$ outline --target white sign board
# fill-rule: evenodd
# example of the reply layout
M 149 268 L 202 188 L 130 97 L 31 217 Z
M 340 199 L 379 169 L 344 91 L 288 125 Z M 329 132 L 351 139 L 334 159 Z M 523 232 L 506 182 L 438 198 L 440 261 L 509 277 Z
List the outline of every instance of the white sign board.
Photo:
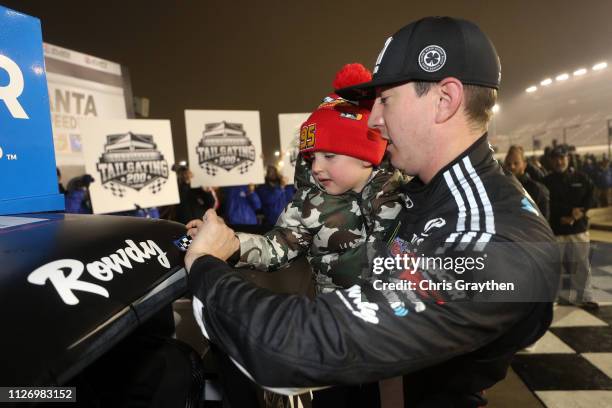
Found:
M 174 157 L 170 121 L 166 120 L 144 120 L 128 119 L 120 120 L 98 119 L 83 119 L 79 122 L 83 137 L 82 142 L 86 173 L 92 175 L 95 181 L 89 187 L 94 214 L 134 210 L 138 206 L 144 208 L 175 204 L 179 202 L 178 186 L 175 173 L 171 170 L 174 163 Z
M 278 114 L 281 152 L 283 165 L 281 168 L 281 174 L 286 179 L 288 184 L 293 184 L 296 162 L 299 152 L 299 137 L 301 124 L 306 121 L 310 114 L 311 113 L 295 113 L 291 114 Z
M 189 166 L 194 176 L 191 183 L 192 187 L 205 186 L 223 186 L 244 185 L 252 183 L 259 184 L 264 183 L 264 176 L 259 111 L 186 110 L 185 115 Z
M 126 103 L 126 96 L 124 90 L 124 82 L 120 65 L 116 63 L 45 43 L 44 49 L 54 142 L 57 164 L 61 166 L 68 165 L 84 165 L 81 143 L 81 132 L 78 121 L 82 118 L 98 118 L 121 119 L 127 118 Z

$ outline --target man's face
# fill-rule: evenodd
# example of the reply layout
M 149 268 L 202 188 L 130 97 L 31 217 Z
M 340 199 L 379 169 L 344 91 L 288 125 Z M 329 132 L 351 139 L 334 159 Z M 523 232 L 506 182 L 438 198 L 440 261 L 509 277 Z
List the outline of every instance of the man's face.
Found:
M 510 171 L 517 177 L 519 177 L 523 175 L 525 171 L 526 166 L 526 162 L 518 152 L 513 151 L 507 155 L 505 161 L 506 168 Z
M 567 170 L 569 162 L 568 160 L 568 156 L 566 155 L 557 155 L 552 158 L 552 160 L 553 170 L 558 173 L 561 173 Z
M 415 91 L 413 82 L 379 90 L 368 123 L 371 128 L 379 129 L 383 137 L 389 141 L 387 149 L 391 156 L 391 161 L 394 166 L 405 171 L 408 175 L 418 175 L 419 173 L 435 152 L 430 139 L 431 127 L 435 110 L 435 100 L 432 96 L 433 88 L 425 95 L 418 97 Z

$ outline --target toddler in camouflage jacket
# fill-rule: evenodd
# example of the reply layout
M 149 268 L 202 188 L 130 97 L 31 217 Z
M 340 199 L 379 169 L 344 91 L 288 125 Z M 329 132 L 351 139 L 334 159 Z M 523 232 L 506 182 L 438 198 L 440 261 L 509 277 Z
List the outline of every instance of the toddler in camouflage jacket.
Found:
M 399 188 L 404 181 L 402 174 L 386 163 L 382 163 L 387 144 L 378 131 L 368 127 L 369 110 L 331 93 L 301 126 L 300 139 L 300 154 L 296 168 L 296 182 L 297 192 L 281 214 L 274 228 L 264 235 L 237 233 L 240 243 L 240 260 L 235 266 L 251 265 L 260 270 L 274 270 L 282 267 L 301 254 L 305 254 L 315 273 L 318 293 L 349 287 L 358 281 L 362 272 L 368 269 L 368 247 L 384 240 L 393 230 L 402 205 L 403 197 Z M 346 67 L 336 77 L 335 88 L 340 88 L 339 79 Z M 349 70 L 356 65 L 369 74 L 360 64 L 349 64 Z

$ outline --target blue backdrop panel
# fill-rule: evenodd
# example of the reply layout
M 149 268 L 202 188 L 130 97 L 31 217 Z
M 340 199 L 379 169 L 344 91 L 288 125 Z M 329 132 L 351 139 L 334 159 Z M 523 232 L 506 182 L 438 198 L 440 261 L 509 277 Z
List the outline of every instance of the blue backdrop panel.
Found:
M 36 18 L 31 17 L 0 6 L 0 215 L 33 212 L 64 210 L 64 195 L 59 195 L 50 116 L 49 101 L 44 62 L 40 21 Z

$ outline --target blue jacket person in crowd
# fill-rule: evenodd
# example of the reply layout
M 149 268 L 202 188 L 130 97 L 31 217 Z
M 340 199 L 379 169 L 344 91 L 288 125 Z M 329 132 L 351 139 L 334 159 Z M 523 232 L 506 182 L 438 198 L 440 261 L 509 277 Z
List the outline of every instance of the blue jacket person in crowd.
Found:
M 262 204 L 253 184 L 248 185 L 227 187 L 223 188 L 224 216 L 226 222 L 230 225 L 254 225 L 258 223 L 256 211 L 261 209 Z
M 285 207 L 291 200 L 295 191 L 294 187 L 285 185 L 285 182 L 275 166 L 269 165 L 266 170 L 265 183 L 256 188 L 256 192 L 261 201 L 262 207 L 261 207 L 264 217 L 263 224 L 270 227 L 274 226 L 279 216 Z

